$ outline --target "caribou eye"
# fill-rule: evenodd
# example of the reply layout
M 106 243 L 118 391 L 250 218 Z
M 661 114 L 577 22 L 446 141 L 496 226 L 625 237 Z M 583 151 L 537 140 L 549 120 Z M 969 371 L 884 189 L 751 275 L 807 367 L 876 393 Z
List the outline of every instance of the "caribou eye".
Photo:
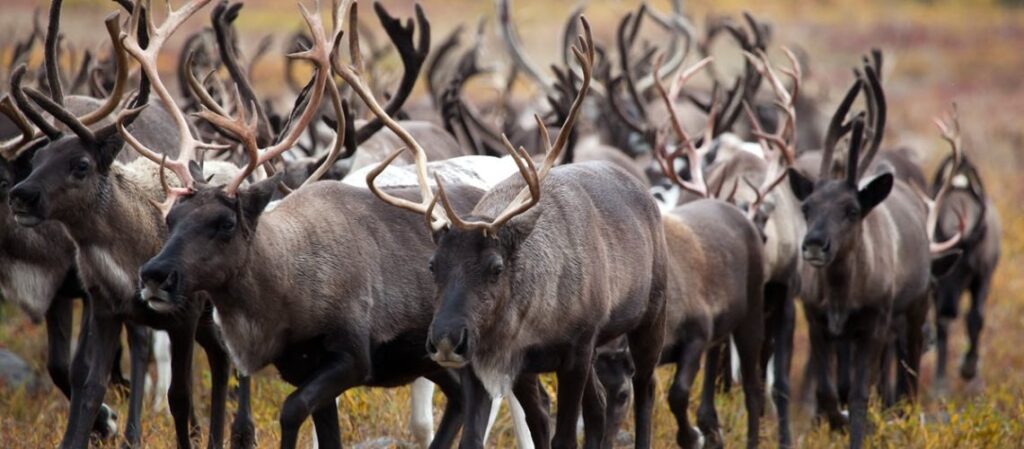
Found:
M 860 213 L 858 209 L 853 207 L 848 207 L 846 210 L 846 215 L 848 219 L 853 220 L 859 218 Z
M 219 231 L 224 233 L 228 233 L 232 232 L 235 228 L 235 222 L 232 220 L 221 220 L 218 226 Z
M 74 176 L 80 179 L 85 177 L 90 167 L 89 163 L 85 158 L 72 162 L 71 171 Z
M 0 189 L 6 190 L 9 186 L 9 184 L 8 180 L 4 179 L 2 180 L 0 180 Z
M 435 270 L 435 263 L 433 255 L 429 260 L 428 263 L 428 268 L 431 273 L 433 273 Z
M 808 205 L 804 204 L 805 205 L 801 205 L 800 209 L 803 214 L 806 215 L 808 214 L 810 209 Z
M 495 258 L 491 263 L 489 268 L 489 272 L 492 277 L 497 277 L 503 272 L 504 268 L 504 264 L 501 258 Z

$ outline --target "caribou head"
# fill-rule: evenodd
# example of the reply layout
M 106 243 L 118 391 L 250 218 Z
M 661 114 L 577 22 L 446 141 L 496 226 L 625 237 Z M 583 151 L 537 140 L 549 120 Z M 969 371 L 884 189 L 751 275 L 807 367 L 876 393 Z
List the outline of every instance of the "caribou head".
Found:
M 333 33 L 327 34 L 317 13 L 319 9 L 308 10 L 300 4 L 301 13 L 311 33 L 313 46 L 291 57 L 311 61 L 315 66 L 314 78 L 305 94 L 308 98 L 297 101 L 290 116 L 295 118 L 288 131 L 273 144 L 260 148 L 256 115 L 248 112 L 239 95 L 235 96 L 234 116 L 229 115 L 223 108 L 207 109 L 199 114 L 201 118 L 238 141 L 247 154 L 247 164 L 225 185 L 207 184 L 198 163 L 180 156 L 174 161 L 169 161 L 130 138 L 131 145 L 143 155 L 159 162 L 176 174 L 183 187 L 173 188 L 164 183 L 167 196 L 165 203 L 158 205 L 166 218 L 169 235 L 159 254 L 140 268 L 141 294 L 143 301 L 177 301 L 183 294 L 196 290 L 215 290 L 229 280 L 239 267 L 258 255 L 259 249 L 253 247 L 253 237 L 260 217 L 270 202 L 282 179 L 283 171 L 248 185 L 242 185 L 248 177 L 292 147 L 317 115 L 324 93 L 329 91 L 337 116 L 342 117 L 339 92 L 331 79 L 331 61 L 337 43 L 341 37 L 341 28 L 336 21 Z M 345 124 L 341 121 L 334 151 L 339 152 Z M 195 148 L 204 145 L 194 141 L 191 146 L 182 148 L 182 154 L 195 155 Z M 181 112 L 169 98 L 164 103 L 165 107 Z M 182 273 L 195 273 L 199 275 L 187 279 Z M 335 18 L 340 6 L 335 4 Z M 328 168 L 322 165 L 320 174 Z
M 18 110 L 14 110 L 8 101 L 3 111 L 17 123 L 23 136 L 3 145 L 4 157 L 13 160 L 31 162 L 32 169 L 10 192 L 8 200 L 17 222 L 24 226 L 35 226 L 55 213 L 72 215 L 86 213 L 89 206 L 109 192 L 103 188 L 110 168 L 123 145 L 113 125 L 107 125 L 95 130 L 89 128 L 112 113 L 121 101 L 127 77 L 127 56 L 121 40 L 122 33 L 116 12 L 106 18 L 106 27 L 112 41 L 117 70 L 114 88 L 101 107 L 81 117 L 76 116 L 64 106 L 59 77 L 49 77 L 49 95 L 30 87 L 24 89 L 21 83 L 27 69 L 24 64 L 15 69 L 10 79 L 10 91 Z M 34 105 L 39 106 L 70 130 L 70 134 L 56 127 L 44 118 Z M 49 51 L 46 56 L 47 71 L 56 70 L 56 55 Z M 55 33 L 57 26 L 52 19 L 49 33 Z M 136 112 L 127 116 L 129 122 L 138 116 Z
M 885 124 L 885 98 L 874 68 L 867 64 L 863 73 L 849 90 L 832 118 L 827 134 L 817 182 L 813 181 L 794 169 L 789 169 L 790 187 L 801 204 L 801 209 L 807 224 L 807 230 L 801 246 L 803 259 L 812 266 L 820 268 L 830 265 L 838 255 L 848 253 L 859 241 L 862 220 L 890 194 L 895 180 L 891 173 L 883 173 L 864 183 L 859 183 L 859 174 L 866 169 L 881 142 Z M 840 138 L 850 133 L 845 177 L 834 178 L 833 155 Z M 854 100 L 861 91 L 865 92 L 869 116 L 859 113 L 847 122 L 847 115 Z M 862 160 L 858 155 L 866 148 L 865 156 Z

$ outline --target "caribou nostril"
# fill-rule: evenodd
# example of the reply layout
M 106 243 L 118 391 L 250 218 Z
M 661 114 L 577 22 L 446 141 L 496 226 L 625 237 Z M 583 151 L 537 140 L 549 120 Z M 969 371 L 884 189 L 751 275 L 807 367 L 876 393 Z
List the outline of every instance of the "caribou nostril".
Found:
M 468 330 L 465 328 L 463 328 L 460 334 L 459 340 L 455 347 L 453 352 L 457 355 L 461 356 L 465 356 L 468 349 Z
M 437 353 L 437 348 L 434 343 L 432 338 L 428 337 L 426 344 L 426 347 L 427 353 L 432 355 Z

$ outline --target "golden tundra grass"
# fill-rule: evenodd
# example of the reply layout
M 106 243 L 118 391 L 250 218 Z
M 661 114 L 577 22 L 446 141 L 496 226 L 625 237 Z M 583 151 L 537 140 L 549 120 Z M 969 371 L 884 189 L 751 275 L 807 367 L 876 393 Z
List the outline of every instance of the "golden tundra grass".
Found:
M 892 410 L 872 409 L 876 430 L 869 443 L 877 448 L 1011 448 L 1024 446 L 1024 350 L 1018 346 L 1024 339 L 1024 283 L 1018 267 L 1024 262 L 1024 186 L 1021 182 L 1024 104 L 1024 57 L 1020 54 L 1024 35 L 1024 13 L 999 6 L 998 1 L 868 2 L 809 2 L 786 0 L 756 6 L 754 12 L 774 22 L 775 42 L 802 47 L 813 56 L 806 88 L 833 98 L 845 89 L 860 54 L 875 45 L 884 48 L 886 56 L 885 84 L 890 106 L 887 146 L 908 145 L 920 152 L 929 167 L 946 151 L 929 120 L 955 100 L 960 106 L 968 153 L 979 164 L 1004 221 L 1003 257 L 986 313 L 981 379 L 967 386 L 955 377 L 956 362 L 965 345 L 962 321 L 953 326 L 951 395 L 941 400 L 930 393 L 934 354 L 926 353 L 922 371 L 922 402 Z M 65 427 L 67 401 L 46 383 L 42 391 L 34 394 L 0 388 L 0 448 L 55 447 Z M 400 444 L 413 440 L 406 429 L 408 414 L 408 390 L 401 388 L 389 390 L 355 389 L 341 398 L 341 426 L 346 444 L 385 439 Z M 0 346 L 23 356 L 38 373 L 45 373 L 45 335 L 42 327 L 31 324 L 18 310 L 0 306 Z M 544 29 L 550 32 L 523 32 L 526 46 L 543 61 L 553 60 L 549 45 L 571 5 L 518 0 L 516 15 L 523 29 Z M 279 380 L 272 368 L 257 374 L 253 401 L 259 447 L 276 447 L 278 436 L 277 411 L 283 399 L 293 389 Z M 282 35 L 299 25 L 294 7 L 283 2 L 257 0 L 245 8 L 238 25 L 251 40 L 272 29 Z M 492 13 L 489 2 L 461 0 L 451 2 L 427 1 L 426 8 L 435 28 L 435 43 L 458 20 L 472 23 L 481 14 Z M 69 2 L 64 21 L 67 34 L 97 42 L 101 34 L 88 32 L 110 8 L 108 1 Z M 845 448 L 845 439 L 811 423 L 808 409 L 796 398 L 793 425 L 798 446 L 808 448 Z M 729 447 L 738 447 L 746 439 L 742 395 L 735 391 L 715 398 Z M 143 417 L 145 447 L 158 449 L 175 447 L 172 421 L 167 413 L 147 411 Z M 592 1 L 588 9 L 598 41 L 613 36 L 615 19 L 635 2 Z M 657 448 L 674 447 L 675 423 L 664 399 L 671 368 L 659 370 L 660 386 L 655 421 Z M 257 69 L 258 90 L 265 95 L 282 93 L 280 58 L 268 56 Z M 195 403 L 205 431 L 210 380 L 203 355 L 197 355 Z M 686 1 L 700 22 L 714 3 L 717 12 L 735 13 L 745 8 L 746 1 Z M 14 1 L 14 13 L 5 13 L 0 23 L 24 33 L 33 1 Z M 802 321 L 798 329 L 792 378 L 797 395 L 807 344 Z M 508 414 L 503 411 L 490 444 L 494 447 L 514 446 Z M 760 437 L 763 447 L 774 447 L 775 421 L 769 413 Z M 125 397 L 114 391 L 108 397 L 123 417 L 126 413 Z M 409 2 L 387 1 L 400 14 L 410 13 Z M 302 433 L 302 446 L 309 445 L 308 433 Z M 435 398 L 438 413 L 442 397 Z

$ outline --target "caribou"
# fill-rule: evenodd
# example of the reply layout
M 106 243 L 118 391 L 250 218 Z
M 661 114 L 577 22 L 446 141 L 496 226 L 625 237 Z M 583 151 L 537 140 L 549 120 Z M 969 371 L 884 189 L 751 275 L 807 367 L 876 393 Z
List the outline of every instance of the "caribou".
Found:
M 216 309 L 215 316 L 236 366 L 246 374 L 273 363 L 286 381 L 300 387 L 286 399 L 280 415 L 283 448 L 294 448 L 300 424 L 312 414 L 320 448 L 341 447 L 335 398 L 349 388 L 363 385 L 387 387 L 404 385 L 421 376 L 436 382 L 450 399 L 432 447 L 449 447 L 458 430 L 462 405 L 457 378 L 428 358 L 424 350 L 431 315 L 429 274 L 423 264 L 409 264 L 409 260 L 427 260 L 433 246 L 426 237 L 407 232 L 421 223 L 422 217 L 382 205 L 369 190 L 326 180 L 301 186 L 268 210 L 268 205 L 281 179 L 280 173 L 244 187 L 241 183 L 261 165 L 285 152 L 312 120 L 326 91 L 338 117 L 343 117 L 331 66 L 407 146 L 414 138 L 388 116 L 364 84 L 356 68 L 338 66 L 334 50 L 342 32 L 338 23 L 332 35 L 326 35 L 318 18 L 303 9 L 315 46 L 300 55 L 318 64 L 309 99 L 287 138 L 278 144 L 259 149 L 255 129 L 245 116 L 230 117 L 206 110 L 203 118 L 243 142 L 249 157 L 247 166 L 226 184 L 203 182 L 200 173 L 177 173 L 192 190 L 182 192 L 170 207 L 167 219 L 170 235 L 162 250 L 139 270 L 139 279 L 151 296 L 176 298 L 194 291 L 208 291 Z M 479 189 L 461 188 L 453 191 L 453 201 L 465 210 L 480 197 Z M 389 194 L 407 197 L 416 193 L 398 188 Z M 354 30 L 356 5 L 352 5 L 349 16 Z M 335 5 L 335 16 L 342 15 L 341 5 Z M 251 260 L 266 260 L 270 263 L 246 263 Z
M 897 370 L 907 399 L 914 399 L 923 341 L 922 328 L 927 314 L 931 253 L 935 246 L 926 230 L 926 206 L 907 185 L 885 170 L 878 170 L 865 182 L 860 177 L 870 165 L 884 134 L 886 105 L 883 92 L 873 67 L 867 62 L 834 114 L 827 131 L 817 181 L 792 168 L 788 170 L 790 187 L 801 203 L 801 212 L 808 226 L 800 247 L 803 260 L 801 296 L 808 321 L 816 377 L 819 414 L 825 416 L 833 428 L 845 427 L 847 418 L 839 412 L 839 403 L 830 373 L 830 357 L 837 342 L 849 345 L 851 355 L 850 372 L 839 376 L 852 374 L 849 395 L 850 448 L 861 448 L 867 430 L 869 387 L 881 375 L 880 368 L 883 355 L 893 340 L 890 332 L 894 323 L 902 321 Z M 832 165 L 839 139 L 849 132 L 846 166 L 839 170 Z M 859 113 L 846 120 L 854 99 L 861 91 L 866 95 L 868 114 Z M 837 179 L 833 172 L 846 172 Z
M 158 165 L 142 157 L 127 163 L 116 161 L 126 141 L 130 145 L 188 145 L 192 139 L 186 118 L 174 108 L 133 109 L 121 112 L 116 123 L 93 130 L 64 107 L 59 90 L 51 89 L 50 96 L 16 85 L 12 92 L 18 97 L 28 97 L 72 131 L 70 136 L 51 128 L 45 132 L 48 142 L 32 156 L 32 171 L 10 191 L 9 203 L 16 222 L 29 228 L 51 220 L 62 224 L 77 248 L 76 265 L 88 297 L 82 342 L 74 362 L 79 371 L 71 376 L 71 413 L 61 447 L 85 447 L 93 420 L 110 412 L 101 406 L 122 325 L 129 322 L 133 381 L 126 438 L 129 444 L 138 445 L 140 432 L 138 416 L 143 392 L 142 378 L 148 359 L 149 334 L 144 325 L 168 331 L 172 341 L 172 377 L 168 400 L 175 422 L 179 447 L 191 447 L 190 435 L 197 423 L 191 423 L 191 371 L 193 339 L 205 347 L 213 372 L 213 416 L 210 428 L 210 445 L 219 448 L 223 439 L 223 420 L 230 364 L 203 298 L 199 297 L 180 308 L 154 302 L 139 308 L 130 274 L 158 249 L 164 231 L 158 212 L 150 205 L 163 191 L 157 180 Z M 140 62 L 146 77 L 136 107 L 153 90 L 167 105 L 174 102 L 156 74 L 156 55 L 162 45 L 180 25 L 210 1 L 197 0 L 173 12 L 160 27 L 150 28 L 148 14 L 140 4 L 135 4 L 128 29 L 144 28 L 148 31 L 139 38 L 121 31 L 114 48 L 127 53 Z M 252 442 L 253 434 L 248 411 L 240 408 L 237 437 Z M 26 98 L 17 103 L 41 130 L 48 127 Z M 140 138 L 127 133 L 129 124 Z M 210 163 L 213 172 L 219 164 Z
M 960 296 L 967 289 L 971 295 L 970 307 L 966 317 L 969 346 L 963 358 L 960 370 L 960 377 L 969 381 L 977 377 L 980 337 L 984 322 L 984 306 L 991 288 L 992 277 L 1000 257 L 1000 220 L 998 212 L 987 195 L 978 170 L 966 156 L 962 146 L 959 118 L 955 106 L 947 122 L 936 119 L 945 140 L 953 150 L 953 154 L 942 161 L 936 170 L 930 192 L 934 202 L 939 203 L 934 222 L 929 223 L 929 231 L 942 240 L 963 234 L 953 250 L 961 252 L 960 259 L 945 275 L 938 278 L 934 287 L 937 340 L 936 388 L 941 391 L 946 388 L 948 325 L 957 316 Z
M 518 399 L 537 395 L 533 381 L 538 372 L 556 371 L 559 378 L 557 427 L 550 446 L 560 448 L 576 446 L 576 421 L 582 407 L 587 447 L 598 447 L 603 439 L 604 401 L 592 366 L 596 346 L 626 334 L 636 371 L 633 381 L 636 396 L 636 447 L 650 448 L 653 374 L 663 339 L 666 265 L 665 244 L 656 206 L 641 184 L 627 173 L 604 162 L 588 162 L 553 167 L 564 148 L 590 83 L 595 54 L 588 21 L 581 17 L 583 33 L 573 51 L 584 75 L 582 85 L 553 144 L 547 143 L 544 159 L 537 168 L 526 150 L 506 142 L 506 148 L 519 167 L 522 176 L 506 179 L 484 195 L 467 218 L 461 219 L 451 202 L 442 181 L 437 177 L 437 194 L 432 196 L 425 174 L 421 178 L 422 202 L 414 203 L 376 192 L 388 204 L 419 212 L 427 219 L 437 247 L 429 263 L 436 286 L 437 309 L 430 330 L 427 349 L 432 359 L 445 366 L 461 369 L 462 386 L 467 402 L 462 447 L 481 447 L 489 398 L 514 390 Z M 532 422 L 528 407 L 527 419 L 535 440 L 548 444 L 546 422 Z M 543 122 L 535 117 L 542 141 L 549 142 Z M 419 156 L 424 152 L 416 145 L 411 146 Z

